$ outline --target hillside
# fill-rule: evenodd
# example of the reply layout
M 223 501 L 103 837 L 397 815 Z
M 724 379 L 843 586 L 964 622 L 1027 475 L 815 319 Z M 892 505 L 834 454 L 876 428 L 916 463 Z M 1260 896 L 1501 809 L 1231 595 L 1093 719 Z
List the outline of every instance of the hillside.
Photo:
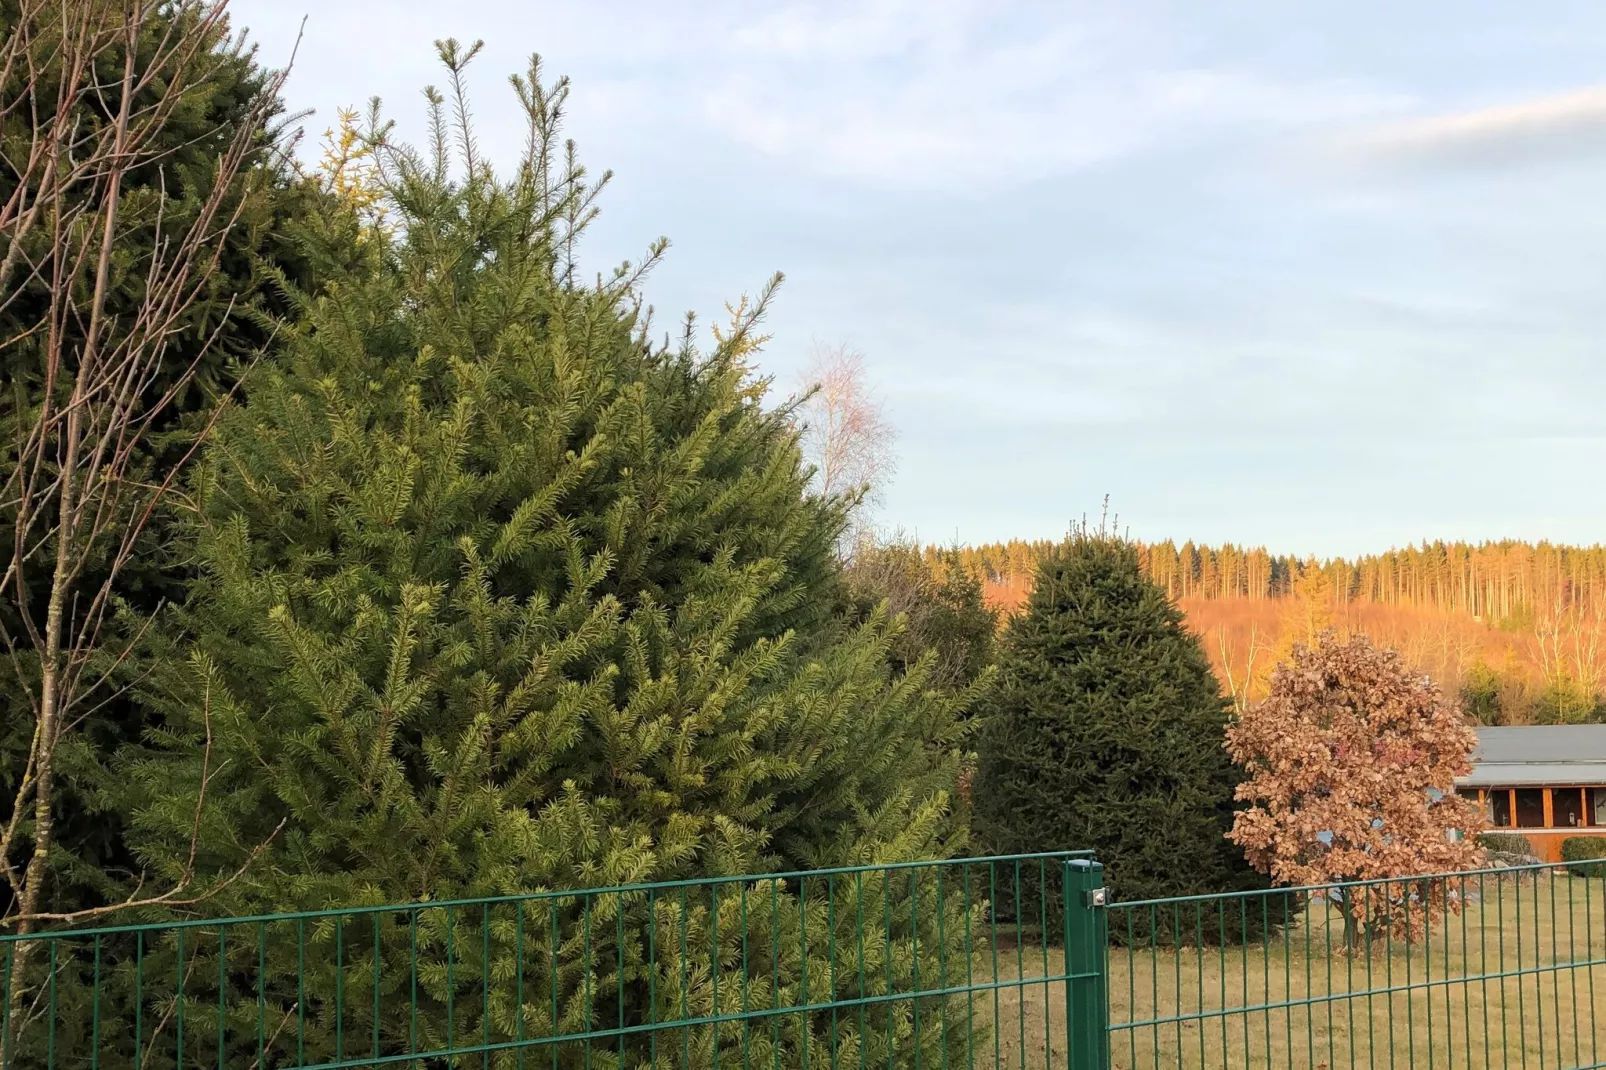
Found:
M 1273 666 L 1293 644 L 1326 626 L 1364 633 L 1401 651 L 1411 663 L 1463 698 L 1472 714 L 1489 723 L 1537 723 L 1606 719 L 1602 688 L 1606 680 L 1606 548 L 1509 541 L 1486 543 L 1434 542 L 1352 559 L 1303 559 L 1235 545 L 1209 546 L 1167 541 L 1139 545 L 1146 572 L 1169 591 L 1205 644 L 1224 687 L 1240 705 L 1258 698 Z M 989 602 L 1008 614 L 1025 602 L 1038 558 L 1052 543 L 1016 541 L 960 548 L 956 559 L 981 579 Z

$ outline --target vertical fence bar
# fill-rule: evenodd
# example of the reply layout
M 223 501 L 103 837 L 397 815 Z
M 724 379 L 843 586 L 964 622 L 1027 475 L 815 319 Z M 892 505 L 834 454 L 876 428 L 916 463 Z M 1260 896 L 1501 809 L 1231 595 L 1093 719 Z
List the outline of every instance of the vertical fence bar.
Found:
M 803 1067 L 809 1067 L 809 1047 L 811 1036 L 811 1022 L 809 1013 L 806 1009 L 810 1002 L 809 989 L 809 960 L 807 876 L 798 878 L 799 942 L 800 993 L 798 997 L 801 1053 L 800 1059 Z M 917 1061 L 919 1052 L 918 1039 L 918 1015 L 917 1011 L 915 1040 Z M 915 977 L 918 984 L 918 969 Z M 911 920 L 915 916 L 911 909 Z
M 582 932 L 583 940 L 582 1005 L 586 1012 L 586 1029 L 589 1034 L 592 1025 L 593 989 L 594 955 L 592 929 L 592 907 L 593 895 L 589 893 L 582 896 Z M 584 1040 L 584 1068 L 592 1070 L 593 1042 L 589 1035 Z M 685 937 L 683 928 L 683 956 L 685 945 Z
M 1015 995 L 1018 1032 L 1018 1052 L 1020 1069 L 1026 1070 L 1027 1047 L 1025 1017 L 1026 1011 L 1026 992 L 1025 981 L 1023 919 L 1024 911 L 1022 904 L 1021 862 L 1017 859 L 1013 865 L 1013 879 L 1015 930 Z M 918 1015 L 915 1016 L 915 1029 L 918 1034 Z
M 175 1070 L 182 1070 L 184 1047 L 184 930 L 179 928 L 176 941 L 177 953 L 175 1000 L 176 1030 L 175 1062 Z M 51 1039 L 53 1044 L 55 1015 L 51 1014 Z M 46 1066 L 54 1067 L 53 1054 Z M 52 960 L 52 969 L 51 978 L 54 982 L 54 960 Z M 51 942 L 52 952 L 56 943 Z
M 967 1009 L 966 1023 L 967 1066 L 975 1068 L 975 1041 L 974 962 L 975 954 L 972 936 L 972 904 L 970 867 L 967 862 L 963 866 L 965 935 L 964 940 L 966 966 L 965 971 Z M 860 922 L 860 977 L 861 985 L 860 996 L 863 997 L 862 946 L 862 912 Z M 861 1003 L 860 1020 L 861 1047 L 863 1043 L 863 1009 Z M 861 1054 L 860 1066 L 864 1062 Z
M 217 1009 L 217 1063 L 219 1070 L 223 1070 L 226 1058 L 225 1046 L 226 1038 L 227 951 L 226 944 L 228 925 L 219 925 L 218 936 L 218 986 Z M 96 994 L 98 1000 L 98 977 Z M 96 1045 L 98 1049 L 98 1039 Z
M 305 919 L 298 916 L 296 920 L 297 962 L 296 973 L 297 1001 L 296 1005 L 297 1013 L 297 1063 L 306 1062 L 305 1055 L 306 993 L 305 988 L 306 969 L 305 964 Z
M 98 1070 L 100 1045 L 100 1006 L 102 982 L 101 974 L 102 962 L 102 936 L 96 935 L 94 939 L 94 972 L 92 998 L 93 1002 L 93 1014 L 90 1058 L 92 1070 Z M 222 1066 L 221 1038 L 220 1040 L 219 1066 Z M 220 984 L 220 1009 L 222 990 Z
M 257 928 L 257 959 L 256 982 L 257 1006 L 257 1049 L 256 1064 L 259 1068 L 265 1066 L 266 1022 L 265 980 L 266 970 L 266 922 L 259 922 Z
M 1461 927 L 1461 951 L 1462 961 L 1460 979 L 1463 1015 L 1463 1032 L 1466 1062 L 1470 1065 L 1474 1048 L 1472 1033 L 1472 1014 L 1470 998 L 1468 916 L 1470 909 L 1466 878 L 1463 874 L 1460 881 L 1459 897 L 1458 902 Z M 1447 973 L 1449 970 L 1449 947 L 1447 938 Z
M 381 988 L 382 951 L 381 946 L 381 933 L 382 915 L 375 912 L 372 917 L 373 953 L 373 984 L 371 1020 L 372 1036 L 372 1057 L 378 1059 L 380 1050 Z
M 1065 863 L 1062 878 L 1066 972 L 1067 1070 L 1109 1070 L 1109 1019 L 1107 961 L 1107 921 L 1102 865 L 1089 859 L 1072 859 Z
M 1198 1019 L 1200 1023 L 1198 1034 L 1199 1063 L 1201 1070 L 1206 1070 L 1208 1063 L 1208 1047 L 1206 1032 L 1209 1023 L 1206 1017 L 1205 992 L 1204 953 L 1205 944 L 1203 918 L 1204 914 L 1204 904 L 1202 900 L 1194 900 L 1195 923 L 1194 927 L 1195 951 L 1194 955 Z
M 1044 1070 L 1053 1070 L 1052 1055 L 1052 986 L 1048 979 L 1051 975 L 1048 950 L 1050 926 L 1047 904 L 1050 892 L 1047 877 L 1048 862 L 1039 859 L 1038 864 L 1039 875 L 1037 895 L 1039 902 L 1039 941 L 1042 960 L 1043 992 Z M 1022 993 L 1023 1007 L 1025 994 L 1023 989 Z
M 134 1009 L 135 1023 L 135 1034 L 134 1055 L 137 1065 L 140 1060 L 143 1047 L 143 991 L 144 939 L 146 933 L 142 930 L 136 934 Z M 9 1059 L 4 1064 L 10 1066 Z
M 946 909 L 943 888 L 944 867 L 939 864 L 936 868 L 936 884 L 935 888 L 939 969 L 938 989 L 945 990 L 949 987 L 947 965 L 945 920 L 944 915 Z M 948 1019 L 949 997 L 943 996 L 938 1001 L 940 1049 L 942 1070 L 949 1070 Z M 1047 1014 L 1047 997 L 1045 993 L 1045 1058 L 1049 1058 L 1052 1031 Z M 1047 972 L 1046 934 L 1044 942 L 1045 976 Z M 833 1011 L 833 1028 L 835 1023 L 835 1015 Z M 831 998 L 836 998 L 834 990 Z
M 741 960 L 741 991 L 742 1037 L 741 1042 L 743 1070 L 751 1070 L 751 1022 L 748 1016 L 751 1008 L 750 991 L 752 980 L 751 960 L 749 952 L 748 885 L 744 882 L 738 886 L 740 890 Z M 861 899 L 859 934 L 860 950 L 861 998 L 862 992 L 862 903 Z M 861 1048 L 860 1069 L 864 1064 L 862 1027 L 864 1010 L 861 1003 L 860 1009 L 861 1023 Z M 859 882 L 859 891 L 862 897 L 862 878 Z
M 56 1063 L 55 1057 L 58 1011 L 57 1002 L 58 950 L 60 941 L 52 938 L 49 942 L 50 955 L 48 984 L 49 988 L 47 1068 L 54 1070 Z M 180 989 L 180 1012 L 179 1023 L 180 1031 L 179 1054 L 182 1058 L 182 989 Z
M 481 980 L 482 996 L 481 1014 L 482 1020 L 482 1067 L 489 1070 L 490 1064 L 491 1019 L 492 1015 L 490 983 L 491 979 L 491 955 L 490 932 L 491 926 L 490 903 L 485 903 L 481 909 L 481 962 L 482 976 Z
M 337 1062 L 344 1058 L 344 915 L 335 915 L 334 920 L 335 958 L 334 985 L 335 1052 Z
M 988 861 L 988 917 L 990 928 L 988 943 L 991 954 L 991 970 L 993 1005 L 994 1070 L 1001 1070 L 1004 1064 L 1001 1045 L 1002 1019 L 1000 1008 L 1000 967 L 998 949 L 998 909 L 996 861 Z
M 626 1064 L 625 1008 L 626 1004 L 626 956 L 625 952 L 626 932 L 624 919 L 625 911 L 625 897 L 623 892 L 615 893 L 617 970 L 617 981 L 619 1064 L 623 1068 Z M 712 966 L 716 972 L 715 1007 L 716 1017 L 718 1012 L 717 995 L 718 943 L 716 934 L 712 959 Z M 714 913 L 717 935 L 717 909 Z M 716 1032 L 716 1066 L 718 1048 Z
M 525 901 L 521 899 L 516 903 L 515 932 L 516 989 L 515 996 L 516 1031 L 516 1063 L 518 1070 L 523 1070 L 526 1052 L 525 1043 L 525 933 L 524 929 L 525 911 Z M 652 968 L 649 960 L 648 969 Z
M 1573 1059 L 1574 1065 L 1582 1065 L 1581 1038 L 1579 1028 L 1578 1007 L 1576 927 L 1576 908 L 1573 882 L 1569 880 L 1567 887 L 1569 958 L 1568 974 L 1571 996 L 1572 1031 L 1574 1051 Z M 1583 874 L 1587 879 L 1590 875 L 1587 871 Z M 1586 960 L 1591 956 L 1585 955 Z
M 1496 942 L 1500 976 L 1499 982 L 1501 1043 L 1502 1058 L 1509 1058 L 1509 1041 L 1507 995 L 1504 889 L 1500 886 L 1502 878 L 1497 876 L 1495 881 L 1496 885 Z M 1521 873 L 1512 876 L 1512 889 L 1520 895 L 1520 883 Z M 1517 979 L 1520 986 L 1520 975 Z
M 1484 1065 L 1486 1069 L 1491 1066 L 1491 1034 L 1489 1022 L 1488 961 L 1487 941 L 1488 909 L 1488 898 L 1485 877 L 1480 872 L 1478 897 L 1479 907 L 1478 931 L 1479 935 L 1479 954 L 1478 971 L 1482 978 L 1480 982 L 1480 991 L 1483 1019 L 1484 1047 Z M 1499 885 L 1497 881 L 1495 893 L 1499 894 Z
M 409 952 L 410 974 L 409 1027 L 409 1054 L 416 1055 L 418 1051 L 418 1009 L 419 997 L 418 940 L 417 930 L 418 909 L 409 910 Z M 557 1024 L 554 1018 L 554 1029 Z M 409 1065 L 417 1066 L 416 1062 Z
M 1221 1030 L 1222 1070 L 1229 1070 L 1230 1049 L 1228 1003 L 1228 974 L 1227 961 L 1225 900 L 1217 898 L 1215 937 L 1218 947 L 1219 994 L 1218 1014 Z
M 1282 927 L 1284 962 L 1284 979 L 1283 992 L 1284 1000 L 1288 1005 L 1284 1011 L 1286 1051 L 1288 1059 L 1293 1060 L 1295 1050 L 1293 1026 L 1294 1011 L 1293 998 L 1293 980 L 1292 961 L 1293 956 L 1292 925 L 1293 917 L 1301 913 L 1293 909 L 1292 892 L 1282 897 L 1283 907 L 1283 923 Z M 1179 1022 L 1178 1031 L 1178 1042 L 1180 1047 L 1181 1028 Z
M 833 1070 L 837 1070 L 839 1054 L 837 1045 L 838 1013 L 835 1005 L 837 988 L 836 967 L 836 923 L 835 900 L 835 874 L 826 874 L 827 997 L 832 1006 L 830 1013 L 829 1067 Z M 717 1018 L 717 970 L 714 988 L 715 1017 Z M 717 1025 L 716 1036 L 714 1070 L 718 1070 Z
M 1591 1064 L 1599 1065 L 1597 1041 L 1598 1030 L 1595 1012 L 1595 958 L 1592 915 L 1593 911 L 1591 881 L 1606 876 L 1606 869 L 1600 864 L 1592 871 L 1587 871 L 1584 885 L 1585 903 L 1585 938 L 1586 960 L 1590 962 L 1588 978 L 1588 992 L 1591 1011 L 1589 1016 L 1591 1035 Z
M 0 1066 L 7 1067 L 11 1066 L 11 1037 L 13 1029 L 12 1013 L 13 997 L 13 972 L 16 944 L 7 942 L 4 988 L 4 1004 L 0 1011 Z M 136 1039 L 136 1055 L 139 1046 Z
M 649 1032 L 649 1068 L 656 1069 L 658 1035 L 660 1031 L 657 1027 L 658 994 L 657 983 L 659 969 L 656 932 L 657 916 L 657 899 L 655 891 L 649 891 L 647 901 L 647 951 L 649 1023 L 652 1027 Z M 556 1018 L 554 1014 L 553 1029 L 556 1030 Z
M 781 981 L 780 966 L 781 950 L 779 894 L 780 880 L 770 880 L 771 949 L 772 975 L 771 994 L 773 1009 L 778 1012 L 781 1007 Z M 780 1013 L 770 1015 L 771 1031 L 772 1070 L 779 1070 L 781 1064 Z M 885 916 L 885 932 L 892 932 L 890 906 L 887 887 L 890 883 L 890 879 L 883 884 L 883 896 Z M 887 968 L 888 990 L 891 991 L 891 955 L 886 955 L 884 959 Z M 888 1065 L 892 1064 L 891 1046 L 889 1041 Z
M 1551 1017 L 1550 1028 L 1556 1031 L 1556 1062 L 1561 1062 L 1561 1054 L 1567 1046 L 1563 1042 L 1563 1028 L 1561 1028 L 1561 948 L 1556 930 L 1556 874 L 1551 874 L 1544 883 L 1550 885 L 1550 965 L 1556 968 L 1550 971 L 1550 1001 Z

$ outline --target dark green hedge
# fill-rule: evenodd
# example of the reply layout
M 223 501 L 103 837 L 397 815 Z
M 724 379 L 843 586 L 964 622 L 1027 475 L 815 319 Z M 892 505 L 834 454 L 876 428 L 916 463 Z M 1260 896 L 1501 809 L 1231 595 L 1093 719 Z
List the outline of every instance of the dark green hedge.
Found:
M 1606 836 L 1576 836 L 1567 838 L 1562 842 L 1561 855 L 1564 863 L 1578 863 L 1568 865 L 1568 871 L 1575 876 L 1592 877 L 1606 876 L 1606 858 Z

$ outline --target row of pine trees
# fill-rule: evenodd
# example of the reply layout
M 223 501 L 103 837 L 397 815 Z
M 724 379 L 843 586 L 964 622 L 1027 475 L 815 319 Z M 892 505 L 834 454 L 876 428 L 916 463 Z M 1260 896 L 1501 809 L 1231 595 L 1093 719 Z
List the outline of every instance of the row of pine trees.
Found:
M 1415 607 L 1466 613 L 1496 623 L 1555 609 L 1596 606 L 1606 602 L 1606 548 L 1512 541 L 1476 543 L 1434 541 L 1378 554 L 1321 560 L 1269 553 L 1264 547 L 1216 546 L 1166 540 L 1138 544 L 1144 570 L 1173 598 L 1224 599 L 1275 599 L 1293 596 L 1302 577 L 1313 571 L 1322 577 L 1335 599 L 1357 603 Z M 965 566 L 997 585 L 1033 575 L 1038 560 L 1055 545 L 1045 541 L 1016 541 L 961 548 L 958 556 Z

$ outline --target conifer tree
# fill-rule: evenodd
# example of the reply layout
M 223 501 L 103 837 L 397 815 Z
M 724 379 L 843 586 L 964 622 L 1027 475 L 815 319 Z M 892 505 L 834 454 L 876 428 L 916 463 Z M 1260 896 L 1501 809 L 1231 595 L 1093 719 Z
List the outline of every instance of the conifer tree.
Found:
M 790 413 L 766 406 L 766 385 L 750 363 L 773 284 L 700 351 L 690 320 L 675 345 L 652 342 L 639 285 L 663 249 L 592 284 L 581 281 L 576 248 L 599 191 L 558 137 L 567 84 L 544 85 L 538 61 L 515 84 L 528 115 L 530 151 L 510 179 L 493 176 L 466 124 L 461 72 L 475 50 L 442 43 L 451 96 L 430 93 L 435 146 L 418 154 L 370 129 L 385 185 L 386 228 L 365 233 L 359 267 L 304 301 L 284 357 L 253 375 L 243 403 L 224 415 L 195 485 L 194 548 L 203 573 L 186 616 L 193 655 L 159 693 L 165 727 L 128 771 L 142 862 L 170 880 L 199 821 L 199 870 L 214 879 L 209 910 L 239 912 L 446 899 L 938 856 L 963 844 L 965 820 L 950 811 L 963 733 L 957 698 L 926 683 L 927 662 L 895 675 L 887 663 L 896 632 L 882 613 L 848 629 L 837 620 L 843 502 L 810 495 Z M 633 963 L 617 992 L 644 1021 L 647 993 L 675 991 L 647 962 L 648 932 L 687 926 L 686 908 L 631 900 L 584 948 L 470 916 L 454 932 L 457 955 L 488 949 L 504 977 L 527 955 L 530 977 L 554 978 L 566 1006 L 595 997 L 588 961 Z M 408 1022 L 400 989 L 375 996 L 384 1021 L 350 1019 L 346 1036 L 409 1037 L 543 1035 L 560 994 L 531 979 L 525 1005 L 452 997 L 433 978 L 422 1024 Z M 876 1015 L 866 1051 L 937 1059 L 944 1037 L 899 1005 Z M 906 913 L 881 940 L 899 971 L 937 968 L 936 912 L 923 914 L 917 955 Z M 802 905 L 794 887 L 772 905 L 778 946 L 799 947 Z M 406 983 L 406 932 L 376 934 L 387 985 Z M 775 962 L 775 983 L 819 993 L 826 966 Z M 815 918 L 805 944 L 823 957 L 829 933 Z M 309 961 L 333 961 L 326 927 Z M 560 926 L 567 941 L 580 921 L 571 902 Z M 333 1058 L 327 1029 L 305 1042 Z M 479 966 L 465 959 L 461 983 L 478 984 Z M 263 954 L 282 965 L 290 950 L 276 943 Z M 810 1044 L 789 1026 L 781 1044 Z
M 1043 560 L 1027 610 L 1012 622 L 1002 642 L 997 709 L 982 737 L 974 795 L 976 836 L 986 850 L 1002 853 L 1092 848 L 1107 868 L 1108 883 L 1120 898 L 1133 899 L 1233 891 L 1268 886 L 1225 836 L 1232 823 L 1237 772 L 1222 749 L 1229 709 L 1196 638 L 1185 630 L 1180 613 L 1157 585 L 1142 574 L 1134 545 L 1104 532 L 1081 529 Z M 1208 918 L 1206 937 L 1236 937 L 1236 917 L 1225 934 Z M 1055 915 L 1053 897 L 1044 912 Z

